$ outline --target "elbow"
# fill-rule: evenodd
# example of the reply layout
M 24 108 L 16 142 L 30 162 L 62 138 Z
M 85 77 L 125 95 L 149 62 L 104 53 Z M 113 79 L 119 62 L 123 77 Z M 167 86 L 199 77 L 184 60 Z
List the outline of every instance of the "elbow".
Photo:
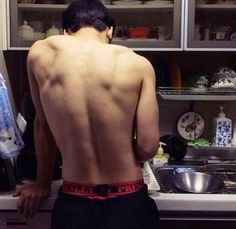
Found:
M 158 142 L 156 142 L 152 144 L 144 144 L 137 146 L 136 151 L 136 155 L 139 161 L 146 161 L 152 159 L 155 155 L 157 151 L 158 147 Z

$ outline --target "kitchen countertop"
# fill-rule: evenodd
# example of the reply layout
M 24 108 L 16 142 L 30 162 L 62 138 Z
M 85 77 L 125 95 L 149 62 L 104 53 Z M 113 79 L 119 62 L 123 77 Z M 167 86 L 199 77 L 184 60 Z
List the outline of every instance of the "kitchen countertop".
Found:
M 236 220 L 236 195 L 232 194 L 187 194 L 163 193 L 156 192 L 149 194 L 155 201 L 160 212 L 160 218 L 169 219 L 179 219 L 183 218 L 187 219 L 188 217 L 195 218 L 206 218 L 229 220 Z M 16 210 L 16 198 L 12 197 L 12 193 L 0 195 L 0 210 Z M 59 180 L 53 182 L 52 188 L 52 192 L 50 196 L 43 204 L 41 208 L 42 211 L 47 210 L 51 210 L 56 197 L 56 194 L 61 183 L 61 181 Z
M 16 210 L 16 201 L 18 197 L 12 197 L 13 192 L 8 192 L 10 193 L 6 193 L 0 194 L 0 211 L 3 210 Z M 51 192 L 50 196 L 49 197 L 42 205 L 41 210 L 51 210 L 53 206 L 54 202 L 55 201 L 57 192 L 61 184 L 61 180 L 55 180 L 57 181 L 53 181 Z
M 150 195 L 155 201 L 160 212 L 160 218 L 171 219 L 200 219 L 205 220 L 203 219 L 212 220 L 232 220 L 236 221 L 236 194 L 199 194 L 177 193 L 160 193 L 155 193 Z

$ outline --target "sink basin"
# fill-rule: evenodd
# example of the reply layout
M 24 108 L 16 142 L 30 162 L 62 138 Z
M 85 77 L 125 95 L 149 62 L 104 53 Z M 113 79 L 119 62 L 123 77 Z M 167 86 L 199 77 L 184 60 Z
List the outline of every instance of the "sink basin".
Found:
M 186 170 L 191 170 L 188 172 L 199 172 L 208 174 L 212 175 L 216 175 L 226 184 L 235 184 L 233 185 L 225 185 L 225 187 L 218 193 L 225 194 L 236 194 L 236 187 L 235 183 L 236 179 L 236 165 L 234 164 L 206 164 L 208 165 L 200 166 L 182 166 L 170 165 L 157 168 L 154 170 L 154 174 L 160 186 L 160 191 L 158 192 L 167 193 L 186 193 L 185 191 L 179 190 L 176 186 L 174 182 L 174 171 L 175 173 L 177 168 L 179 170 L 177 171 Z
M 176 187 L 180 190 L 191 193 L 200 193 L 198 194 L 207 193 L 217 193 L 221 192 L 225 185 L 223 181 L 219 176 L 211 174 L 200 172 L 183 172 L 174 175 L 174 182 Z

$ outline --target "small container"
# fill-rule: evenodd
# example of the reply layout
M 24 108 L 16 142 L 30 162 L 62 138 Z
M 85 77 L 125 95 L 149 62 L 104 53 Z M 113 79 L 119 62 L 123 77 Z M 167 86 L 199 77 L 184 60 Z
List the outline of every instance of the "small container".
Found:
M 52 25 L 52 27 L 47 30 L 46 33 L 46 37 L 52 36 L 55 35 L 60 35 L 60 30 L 59 29 L 54 26 L 56 25 Z
M 231 119 L 227 118 L 224 112 L 223 111 L 224 107 L 222 106 L 220 106 L 220 112 L 217 117 L 213 119 L 213 145 L 221 147 L 229 147 L 231 146 L 232 134 L 232 123 Z
M 144 38 L 148 37 L 149 31 L 150 33 L 150 28 L 146 27 L 132 27 L 128 28 L 128 34 L 129 38 Z
M 167 154 L 165 154 L 163 149 L 162 146 L 163 145 L 167 145 L 164 143 L 160 142 L 160 145 L 158 149 L 157 153 L 152 160 L 152 166 L 155 170 L 155 168 L 163 166 L 167 164 L 168 162 L 168 158 Z
M 20 26 L 18 30 L 18 37 L 23 40 L 33 40 L 34 38 L 34 29 L 30 26 L 29 26 L 27 21 L 25 20 L 23 24 L 23 25 Z

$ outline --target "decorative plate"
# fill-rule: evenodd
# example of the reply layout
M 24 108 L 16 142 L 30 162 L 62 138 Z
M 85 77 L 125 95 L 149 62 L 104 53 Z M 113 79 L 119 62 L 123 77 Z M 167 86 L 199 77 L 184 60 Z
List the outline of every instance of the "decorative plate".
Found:
M 187 140 L 194 140 L 202 136 L 203 133 L 205 129 L 205 121 L 204 119 L 199 113 L 195 112 L 186 112 L 180 117 L 177 123 L 177 129 L 180 136 Z

